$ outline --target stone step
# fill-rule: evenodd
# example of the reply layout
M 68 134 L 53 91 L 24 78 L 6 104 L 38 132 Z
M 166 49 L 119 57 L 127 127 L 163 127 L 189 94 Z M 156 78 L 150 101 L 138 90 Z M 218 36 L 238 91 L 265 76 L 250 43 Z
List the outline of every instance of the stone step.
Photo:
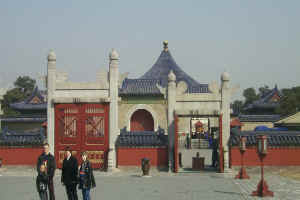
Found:
M 209 141 L 206 139 L 199 139 L 201 140 L 197 139 L 192 139 L 191 144 L 191 148 L 194 149 L 209 149 Z

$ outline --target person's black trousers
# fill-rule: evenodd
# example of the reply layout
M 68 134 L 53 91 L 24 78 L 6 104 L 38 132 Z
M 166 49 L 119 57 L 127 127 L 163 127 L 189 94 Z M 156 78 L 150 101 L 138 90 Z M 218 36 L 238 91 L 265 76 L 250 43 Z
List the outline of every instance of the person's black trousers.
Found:
M 78 200 L 77 191 L 76 186 L 78 185 L 76 184 L 69 184 L 71 185 L 66 185 L 66 190 L 68 198 L 68 200 Z
M 39 192 L 40 200 L 48 200 L 47 191 L 41 191 L 43 192 Z
M 49 179 L 48 187 L 49 193 L 49 200 L 55 200 L 54 188 L 53 179 Z

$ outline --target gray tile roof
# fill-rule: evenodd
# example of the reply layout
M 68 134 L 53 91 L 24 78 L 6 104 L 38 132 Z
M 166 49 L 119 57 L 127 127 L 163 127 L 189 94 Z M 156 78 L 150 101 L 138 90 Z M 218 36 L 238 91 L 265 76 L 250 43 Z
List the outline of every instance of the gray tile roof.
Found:
M 31 95 L 23 101 L 15 103 L 10 104 L 10 107 L 17 110 L 46 110 L 47 108 L 47 104 L 46 100 L 41 93 L 43 93 L 37 88 L 39 87 L 36 87 Z M 42 102 L 43 103 L 37 104 L 32 104 L 30 103 L 31 101 L 36 95 Z
M 161 128 L 160 130 L 156 132 L 152 131 L 148 131 L 128 132 L 124 130 L 121 130 L 121 134 L 118 136 L 117 140 L 116 145 L 120 147 L 166 147 L 168 143 L 168 136 L 164 134 L 164 132 Z
M 6 128 L 1 132 L 0 137 L 0 146 L 38 146 L 42 145 L 46 138 L 45 137 L 45 133 L 44 129 L 41 128 L 40 130 L 33 130 L 29 132 L 18 132 L 10 130 L 9 130 Z
M 247 140 L 247 146 L 253 146 L 257 145 L 256 136 L 259 135 L 266 135 L 267 137 L 268 145 L 276 147 L 277 146 L 300 146 L 300 131 L 240 131 L 236 129 L 231 129 L 230 144 L 232 146 L 238 146 L 239 144 L 239 140 L 240 136 L 246 136 Z
M 119 93 L 122 97 L 122 95 L 130 95 L 134 96 L 139 95 L 149 95 L 153 96 L 154 95 L 162 95 L 158 88 L 157 88 L 156 84 L 160 85 L 161 81 L 157 79 L 131 79 L 125 78 L 122 84 L 121 90 L 120 88 Z
M 15 116 L 0 116 L 1 121 L 10 122 L 43 122 L 47 120 L 47 115 L 17 115 Z
M 170 50 L 163 50 L 160 55 L 156 62 L 151 69 L 147 71 L 144 75 L 137 79 L 125 79 L 120 90 L 120 95 L 159 95 L 161 94 L 156 85 L 157 84 L 166 89 L 168 82 L 168 75 L 172 69 L 176 77 L 176 82 L 184 81 L 187 83 L 188 87 L 187 93 L 208 93 L 208 84 L 200 84 L 195 80 L 183 71 L 176 63 L 171 55 Z
M 274 122 L 279 120 L 280 119 L 280 115 L 239 115 L 238 117 L 241 122 Z
M 248 105 L 244 110 L 259 109 L 273 109 L 279 106 L 279 102 L 270 102 L 271 98 L 276 94 L 278 94 L 279 97 L 282 97 L 282 93 L 278 90 L 277 85 L 273 88 L 273 89 L 266 93 L 262 95 L 262 97 L 258 100 L 254 101 L 253 103 Z
M 139 78 L 146 79 L 160 79 L 161 81 L 161 86 L 163 87 L 167 87 L 168 81 L 168 75 L 172 69 L 176 77 L 176 82 L 183 81 L 185 81 L 188 85 L 188 87 L 194 87 L 199 85 L 199 83 L 183 71 L 176 63 L 171 54 L 169 50 L 165 51 L 166 50 L 163 50 L 160 55 L 155 64 L 141 77 Z

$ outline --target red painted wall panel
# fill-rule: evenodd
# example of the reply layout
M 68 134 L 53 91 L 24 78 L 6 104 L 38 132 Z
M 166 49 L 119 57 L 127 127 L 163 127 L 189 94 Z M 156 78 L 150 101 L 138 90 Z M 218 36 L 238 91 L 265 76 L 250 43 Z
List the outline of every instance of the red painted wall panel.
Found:
M 141 164 L 141 159 L 144 158 L 149 158 L 150 160 L 150 165 L 153 166 L 167 166 L 168 160 L 167 148 L 118 148 L 117 153 L 117 165 L 120 166 L 140 166 Z
M 300 147 L 279 147 L 273 148 L 273 147 L 268 149 L 268 153 L 264 159 L 264 165 L 273 166 L 300 166 Z M 260 166 L 260 161 L 259 157 L 257 153 L 257 148 L 255 147 L 249 147 L 251 148 L 247 148 L 246 152 L 244 154 L 244 165 L 247 166 Z M 238 147 L 235 147 L 230 149 L 230 157 L 231 165 L 234 166 L 240 166 L 241 164 L 241 155 Z
M 2 160 L 2 164 L 5 165 L 36 165 L 37 159 L 39 155 L 43 152 L 43 148 L 41 147 L 22 148 L 14 147 L 0 147 L 0 157 Z

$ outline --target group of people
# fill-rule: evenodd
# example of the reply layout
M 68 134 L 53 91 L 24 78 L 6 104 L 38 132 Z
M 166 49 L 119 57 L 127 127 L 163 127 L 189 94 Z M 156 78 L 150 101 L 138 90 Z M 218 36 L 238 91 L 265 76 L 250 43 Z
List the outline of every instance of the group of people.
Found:
M 96 185 L 91 165 L 87 158 L 87 152 L 81 152 L 82 162 L 79 166 L 77 160 L 74 156 L 73 158 L 71 149 L 68 146 L 65 150 L 66 154 L 63 161 L 61 179 L 61 183 L 65 186 L 67 195 L 69 200 L 78 200 L 77 189 L 77 184 L 82 191 L 83 200 L 90 200 L 90 189 L 95 187 Z M 49 145 L 47 142 L 44 146 L 44 151 L 38 158 L 37 165 L 37 169 L 38 175 L 36 180 L 36 184 L 39 195 L 41 200 L 48 200 L 48 190 L 49 192 L 49 200 L 55 200 L 53 180 L 56 168 L 55 157 L 49 152 Z

